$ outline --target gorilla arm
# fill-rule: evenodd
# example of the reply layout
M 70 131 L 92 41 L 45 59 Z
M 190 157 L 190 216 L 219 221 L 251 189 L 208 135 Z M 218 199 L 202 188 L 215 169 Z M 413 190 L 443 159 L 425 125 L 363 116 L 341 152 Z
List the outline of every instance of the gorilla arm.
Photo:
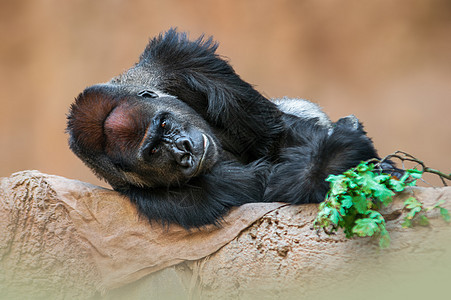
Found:
M 245 166 L 239 163 L 230 161 L 218 163 L 210 172 L 192 179 L 186 184 L 178 187 L 164 188 L 143 188 L 131 185 L 125 189 L 118 189 L 118 191 L 127 196 L 136 204 L 140 212 L 151 221 L 158 221 L 166 225 L 175 223 L 187 228 L 200 227 L 210 224 L 221 225 L 222 217 L 234 206 L 239 206 L 246 203 L 259 202 L 263 199 L 266 167 L 266 163 L 255 163 Z

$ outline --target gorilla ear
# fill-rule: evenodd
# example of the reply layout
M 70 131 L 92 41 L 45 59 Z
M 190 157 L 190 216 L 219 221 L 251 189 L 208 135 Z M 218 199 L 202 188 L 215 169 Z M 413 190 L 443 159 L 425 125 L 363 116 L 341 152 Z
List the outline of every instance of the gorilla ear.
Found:
M 351 114 L 345 117 L 339 119 L 335 124 L 339 127 L 343 127 L 354 130 L 364 133 L 362 124 L 360 122 L 356 116 Z

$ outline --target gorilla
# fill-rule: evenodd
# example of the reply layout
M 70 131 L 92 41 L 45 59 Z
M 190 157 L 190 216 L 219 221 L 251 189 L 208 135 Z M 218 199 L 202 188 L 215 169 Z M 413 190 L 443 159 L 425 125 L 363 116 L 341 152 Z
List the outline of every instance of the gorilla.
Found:
M 218 45 L 211 37 L 190 40 L 186 34 L 172 29 L 150 40 L 137 64 L 106 83 L 94 85 L 85 89 L 72 104 L 68 116 L 67 128 L 70 149 L 101 178 L 105 179 L 112 187 L 135 203 L 140 213 L 150 220 L 166 224 L 176 223 L 188 229 L 209 224 L 220 225 L 222 217 L 231 207 L 253 202 L 319 203 L 323 201 L 329 188 L 325 180 L 329 174 L 339 174 L 361 162 L 378 156 L 371 140 L 366 134 L 357 118 L 352 115 L 341 119 L 334 123 L 314 104 L 306 100 L 285 98 L 269 100 L 238 76 L 228 62 L 216 53 Z

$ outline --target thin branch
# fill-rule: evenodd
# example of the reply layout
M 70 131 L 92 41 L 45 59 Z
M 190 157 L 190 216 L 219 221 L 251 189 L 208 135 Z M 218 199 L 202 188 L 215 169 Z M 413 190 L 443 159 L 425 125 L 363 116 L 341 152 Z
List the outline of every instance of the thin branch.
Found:
M 430 173 L 438 176 L 442 182 L 444 186 L 448 186 L 447 181 L 446 183 L 445 179 L 451 181 L 451 174 L 446 174 L 438 170 L 429 167 L 422 161 L 418 159 L 412 155 L 403 151 L 398 150 L 398 151 L 388 155 L 377 162 L 377 166 L 379 170 L 383 169 L 381 165 L 383 163 L 393 159 L 399 159 L 402 163 L 402 170 L 406 170 L 405 162 L 412 162 L 417 164 L 412 169 L 416 169 L 420 168 L 420 171 L 424 173 Z M 372 159 L 367 162 L 373 162 L 375 159 Z M 392 170 L 396 170 L 395 168 Z

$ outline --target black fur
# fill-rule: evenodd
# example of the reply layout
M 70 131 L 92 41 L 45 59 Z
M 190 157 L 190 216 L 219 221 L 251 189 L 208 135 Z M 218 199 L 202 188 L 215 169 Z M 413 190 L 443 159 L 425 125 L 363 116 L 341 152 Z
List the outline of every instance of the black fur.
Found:
M 74 139 L 70 139 L 71 149 L 99 174 L 108 174 L 107 179 L 117 190 L 130 198 L 137 206 L 140 212 L 150 220 L 156 220 L 167 224 L 176 223 L 188 228 L 218 223 L 231 207 L 253 202 L 278 201 L 297 204 L 306 203 L 317 203 L 323 201 L 329 187 L 325 180 L 329 174 L 338 174 L 368 159 L 378 157 L 372 143 L 355 117 L 344 118 L 334 124 L 322 124 L 310 116 L 286 114 L 237 75 L 229 64 L 216 53 L 217 45 L 211 38 L 190 41 L 185 34 L 171 29 L 165 34 L 152 39 L 136 65 L 123 74 L 111 80 L 110 84 L 128 92 L 158 98 L 158 93 L 163 92 L 174 97 L 169 99 L 166 108 L 169 112 L 173 109 L 174 101 L 182 101 L 195 110 L 186 110 L 182 123 L 199 117 L 204 119 L 210 128 L 197 124 L 199 130 L 212 132 L 211 138 L 220 142 L 223 152 L 216 164 L 201 174 L 177 185 L 159 186 L 138 185 L 119 177 L 120 172 L 108 162 L 108 156 L 103 153 L 95 157 Z M 68 130 L 73 138 L 77 118 L 72 111 Z M 108 98 L 112 95 L 96 97 Z M 134 157 L 126 157 L 133 162 Z M 146 164 L 141 163 L 140 169 Z M 114 89 L 109 88 L 107 93 Z
M 317 203 L 323 201 L 330 185 L 324 180 L 331 174 L 339 174 L 352 167 L 356 166 L 362 161 L 377 157 L 377 153 L 373 146 L 371 141 L 366 135 L 362 128 L 356 129 L 352 127 L 341 125 L 337 123 L 332 132 L 316 124 L 311 120 L 298 119 L 289 121 L 290 144 L 282 148 L 279 158 L 272 166 L 265 194 L 265 201 L 282 201 L 296 204 L 309 203 Z
M 245 167 L 235 162 L 222 162 L 215 166 L 210 172 L 192 180 L 183 186 L 171 188 L 156 188 L 152 189 L 133 186 L 119 191 L 128 196 L 148 219 L 160 221 L 165 225 L 176 223 L 186 228 L 199 227 L 209 224 L 219 225 L 223 217 L 231 207 L 254 202 L 259 202 L 263 197 L 265 179 L 266 163 L 262 162 L 249 164 Z

